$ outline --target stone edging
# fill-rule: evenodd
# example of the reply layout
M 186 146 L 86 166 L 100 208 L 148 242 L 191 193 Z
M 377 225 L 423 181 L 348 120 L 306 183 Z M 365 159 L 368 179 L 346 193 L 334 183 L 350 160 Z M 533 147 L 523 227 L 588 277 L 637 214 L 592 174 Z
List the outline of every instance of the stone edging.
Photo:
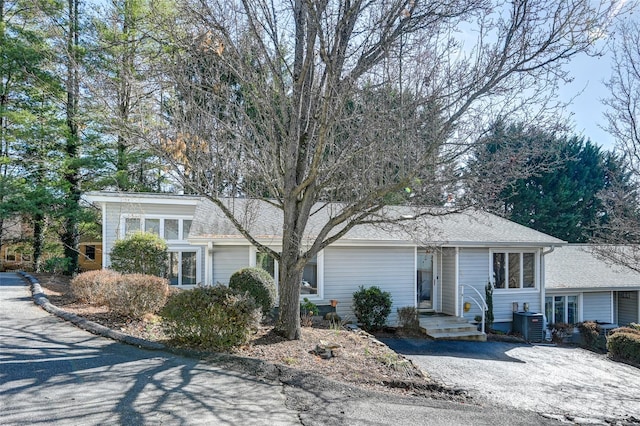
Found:
M 38 280 L 26 272 L 18 271 L 20 275 L 29 281 L 34 302 L 48 312 L 74 324 L 79 327 L 94 334 L 100 335 L 117 341 L 150 350 L 167 350 L 166 345 L 131 336 L 127 334 L 113 330 L 97 323 L 85 319 L 73 313 L 64 310 L 50 303 L 42 289 Z

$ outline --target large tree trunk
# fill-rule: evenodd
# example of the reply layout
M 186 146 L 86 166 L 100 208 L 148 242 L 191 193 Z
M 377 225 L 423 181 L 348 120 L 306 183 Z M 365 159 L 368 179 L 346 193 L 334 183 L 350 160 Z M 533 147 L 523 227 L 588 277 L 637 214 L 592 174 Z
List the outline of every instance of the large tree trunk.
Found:
M 67 64 L 67 76 L 66 89 L 67 93 L 66 116 L 68 134 L 66 143 L 67 165 L 64 178 L 68 186 L 65 202 L 65 214 L 64 223 L 65 227 L 62 237 L 64 248 L 65 257 L 70 259 L 70 263 L 66 271 L 67 274 L 74 274 L 78 269 L 79 228 L 78 223 L 79 201 L 81 196 L 79 170 L 79 146 L 80 142 L 78 120 L 79 98 L 79 31 L 78 0 L 68 0 Z

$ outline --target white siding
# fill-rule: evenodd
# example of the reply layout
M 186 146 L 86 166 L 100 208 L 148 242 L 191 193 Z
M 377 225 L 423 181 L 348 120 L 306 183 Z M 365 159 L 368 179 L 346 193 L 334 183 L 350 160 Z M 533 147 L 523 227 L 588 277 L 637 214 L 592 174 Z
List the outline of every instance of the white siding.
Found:
M 215 248 L 213 255 L 213 284 L 222 283 L 220 284 L 228 285 L 230 277 L 233 273 L 242 268 L 249 266 L 249 258 L 250 246 L 214 246 Z
M 467 286 L 464 290 L 465 301 L 470 301 L 472 306 L 469 312 L 463 313 L 464 317 L 472 321 L 476 315 L 482 315 L 482 310 L 469 298 L 472 297 L 481 303 L 478 296 L 469 286 L 471 286 L 477 290 L 484 299 L 485 295 L 485 287 L 489 280 L 489 250 L 480 248 L 472 249 L 461 248 L 459 251 L 459 284 Z M 494 318 L 496 312 L 494 306 Z
M 632 322 L 636 323 L 640 322 L 639 313 L 638 301 L 639 291 L 634 291 L 632 292 L 624 292 L 625 294 L 629 294 L 631 298 L 625 298 L 621 297 L 623 292 L 618 292 L 618 316 L 617 323 L 620 325 L 626 325 Z
M 323 304 L 332 299 L 338 300 L 337 312 L 344 319 L 350 318 L 355 320 L 352 310 L 353 293 L 361 286 L 367 287 L 376 286 L 391 293 L 393 300 L 392 312 L 388 320 L 388 324 L 395 324 L 397 320 L 397 308 L 416 305 L 415 294 L 415 247 L 330 247 L 325 249 L 324 260 L 324 300 L 316 303 Z
M 442 251 L 442 269 L 440 273 L 441 277 L 442 287 L 441 291 L 442 297 L 442 312 L 451 315 L 455 315 L 455 287 L 456 283 L 455 279 L 456 261 L 455 249 L 451 248 L 444 248 Z
M 612 322 L 612 292 L 590 292 L 583 294 L 582 305 L 583 309 L 582 318 L 585 321 L 591 321 Z

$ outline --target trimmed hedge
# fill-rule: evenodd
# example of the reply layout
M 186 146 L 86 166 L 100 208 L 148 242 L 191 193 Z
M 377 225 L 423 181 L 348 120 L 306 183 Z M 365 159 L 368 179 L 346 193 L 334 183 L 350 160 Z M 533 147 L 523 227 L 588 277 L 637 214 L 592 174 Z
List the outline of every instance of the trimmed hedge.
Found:
M 610 357 L 631 363 L 637 366 L 640 366 L 640 331 L 630 327 L 622 327 L 612 331 L 607 340 L 607 347 Z
M 99 305 L 107 305 L 111 311 L 121 315 L 133 318 L 141 318 L 145 315 L 159 311 L 166 302 L 169 291 L 169 285 L 166 279 L 150 275 L 138 274 L 122 274 L 109 270 L 100 270 L 98 271 L 90 271 L 80 274 L 71 280 L 70 286 L 74 295 L 82 302 Z
M 164 320 L 163 324 L 166 332 L 172 340 L 179 344 L 184 344 L 219 351 L 226 351 L 230 349 L 248 343 L 250 336 L 259 328 L 261 317 L 260 308 L 249 294 L 220 285 L 210 287 L 199 287 L 181 292 L 171 296 L 160 313 Z
M 586 322 L 579 323 L 577 327 L 578 327 L 585 348 L 591 350 L 595 352 L 606 353 L 606 338 L 601 335 L 602 328 L 594 321 L 584 321 Z
M 128 317 L 137 318 L 141 318 L 145 315 L 151 313 L 156 313 L 163 307 L 166 302 L 169 291 L 169 285 L 168 280 L 156 276 L 140 274 L 126 274 L 121 276 L 116 287 L 114 292 L 110 294 L 107 303 L 112 311 Z
M 70 281 L 70 286 L 74 295 L 80 302 L 98 305 L 103 305 L 107 304 L 109 297 L 115 290 L 121 277 L 121 273 L 106 269 L 100 270 L 90 271 L 79 274 Z
M 153 233 L 141 232 L 136 232 L 125 239 L 116 241 L 110 253 L 111 263 L 111 268 L 116 271 L 125 274 L 140 274 L 160 276 L 164 276 L 166 272 L 168 263 L 168 254 L 166 242 L 161 238 Z
M 268 315 L 276 304 L 276 286 L 273 278 L 265 269 L 253 267 L 248 267 L 237 271 L 230 276 L 229 287 L 243 292 L 246 291 L 253 297 L 257 304 L 261 307 L 263 315 Z

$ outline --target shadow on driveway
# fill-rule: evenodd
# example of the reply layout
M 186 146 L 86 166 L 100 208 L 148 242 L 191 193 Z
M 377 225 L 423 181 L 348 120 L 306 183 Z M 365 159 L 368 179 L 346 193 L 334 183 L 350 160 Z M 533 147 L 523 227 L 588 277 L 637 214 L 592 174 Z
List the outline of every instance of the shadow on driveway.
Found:
M 439 341 L 427 339 L 411 338 L 381 338 L 380 340 L 395 351 L 404 355 L 430 355 L 451 357 L 489 360 L 521 363 L 525 362 L 506 353 L 514 348 L 531 345 L 526 344 L 495 342 L 446 341 Z

